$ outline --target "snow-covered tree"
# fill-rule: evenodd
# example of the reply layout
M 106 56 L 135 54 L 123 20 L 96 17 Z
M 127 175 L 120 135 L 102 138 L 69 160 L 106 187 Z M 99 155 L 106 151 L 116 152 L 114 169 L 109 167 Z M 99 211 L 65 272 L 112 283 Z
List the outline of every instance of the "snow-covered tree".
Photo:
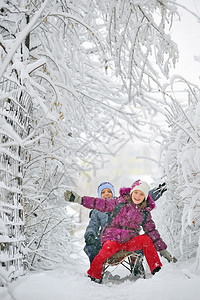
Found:
M 200 243 L 199 240 L 200 225 L 199 221 L 200 217 L 200 204 L 199 200 L 200 194 L 199 163 L 200 156 L 199 143 L 199 132 L 200 126 L 199 121 L 200 91 L 198 87 L 190 83 L 186 79 L 176 76 L 171 81 L 174 90 L 176 90 L 176 85 L 181 86 L 186 93 L 182 93 L 182 98 L 174 92 L 173 96 L 165 94 L 165 100 L 169 103 L 169 96 L 171 104 L 167 106 L 167 113 L 169 128 L 169 135 L 164 141 L 162 147 L 163 158 L 162 159 L 164 175 L 168 185 L 168 193 L 162 206 L 163 214 L 166 218 L 162 218 L 167 229 L 169 246 L 176 252 L 178 257 L 184 260 L 192 259 L 196 260 L 195 268 L 198 268 L 199 264 Z M 188 95 L 187 99 L 184 94 Z

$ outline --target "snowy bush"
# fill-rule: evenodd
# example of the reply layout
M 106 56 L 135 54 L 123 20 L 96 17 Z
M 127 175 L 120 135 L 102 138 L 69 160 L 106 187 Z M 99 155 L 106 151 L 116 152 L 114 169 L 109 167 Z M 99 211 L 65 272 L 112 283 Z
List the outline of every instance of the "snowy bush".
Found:
M 188 102 L 183 99 L 178 102 L 176 98 L 173 98 L 173 104 L 168 105 L 168 111 L 167 115 L 170 133 L 163 143 L 163 162 L 164 174 L 166 177 L 168 188 L 168 194 L 162 206 L 165 224 L 169 234 L 169 242 L 171 246 L 182 260 L 193 258 L 197 258 L 197 267 L 199 260 L 199 255 L 200 211 L 200 179 L 199 175 L 200 163 L 200 151 L 199 147 L 200 137 L 200 120 L 199 116 L 200 106 L 200 91 L 197 87 L 190 84 L 185 79 L 179 78 L 188 94 Z M 174 79 L 173 85 L 177 84 L 177 79 Z

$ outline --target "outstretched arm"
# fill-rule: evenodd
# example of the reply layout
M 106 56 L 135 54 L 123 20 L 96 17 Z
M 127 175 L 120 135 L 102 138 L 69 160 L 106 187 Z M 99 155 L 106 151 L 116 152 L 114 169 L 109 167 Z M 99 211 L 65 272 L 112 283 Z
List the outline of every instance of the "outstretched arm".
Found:
M 102 212 L 112 212 L 114 209 L 116 205 L 117 201 L 117 199 L 105 199 L 90 197 L 85 196 L 83 197 L 79 196 L 76 192 L 67 190 L 64 193 L 64 197 L 67 202 L 71 202 L 78 203 L 82 205 L 87 208 L 92 209 L 96 209 Z
M 151 189 L 149 192 L 150 195 L 153 200 L 156 201 L 162 196 L 165 191 L 167 191 L 167 187 L 165 182 L 163 183 L 158 185 L 158 187 Z

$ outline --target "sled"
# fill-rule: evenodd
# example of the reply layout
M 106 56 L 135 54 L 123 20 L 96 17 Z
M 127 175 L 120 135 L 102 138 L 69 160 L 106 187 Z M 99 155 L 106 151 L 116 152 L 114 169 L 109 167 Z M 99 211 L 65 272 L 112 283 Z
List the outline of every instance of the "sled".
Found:
M 102 275 L 104 275 L 109 266 L 116 266 L 121 265 L 127 269 L 129 270 L 129 272 L 135 276 L 142 277 L 140 278 L 145 278 L 145 270 L 143 266 L 143 256 L 140 252 L 139 254 L 135 252 L 131 251 L 119 250 L 121 251 L 116 252 L 114 255 L 109 258 L 104 262 L 103 271 Z

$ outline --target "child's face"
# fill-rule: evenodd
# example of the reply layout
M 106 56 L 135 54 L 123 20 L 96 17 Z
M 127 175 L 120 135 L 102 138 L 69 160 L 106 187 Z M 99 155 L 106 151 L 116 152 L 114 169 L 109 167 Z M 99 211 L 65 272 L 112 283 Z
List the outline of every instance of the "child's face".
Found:
M 101 198 L 106 199 L 112 198 L 112 193 L 110 189 L 108 188 L 104 188 L 101 193 Z
M 132 193 L 132 200 L 135 204 L 139 204 L 142 203 L 145 198 L 145 196 L 143 192 L 139 190 L 134 190 Z

